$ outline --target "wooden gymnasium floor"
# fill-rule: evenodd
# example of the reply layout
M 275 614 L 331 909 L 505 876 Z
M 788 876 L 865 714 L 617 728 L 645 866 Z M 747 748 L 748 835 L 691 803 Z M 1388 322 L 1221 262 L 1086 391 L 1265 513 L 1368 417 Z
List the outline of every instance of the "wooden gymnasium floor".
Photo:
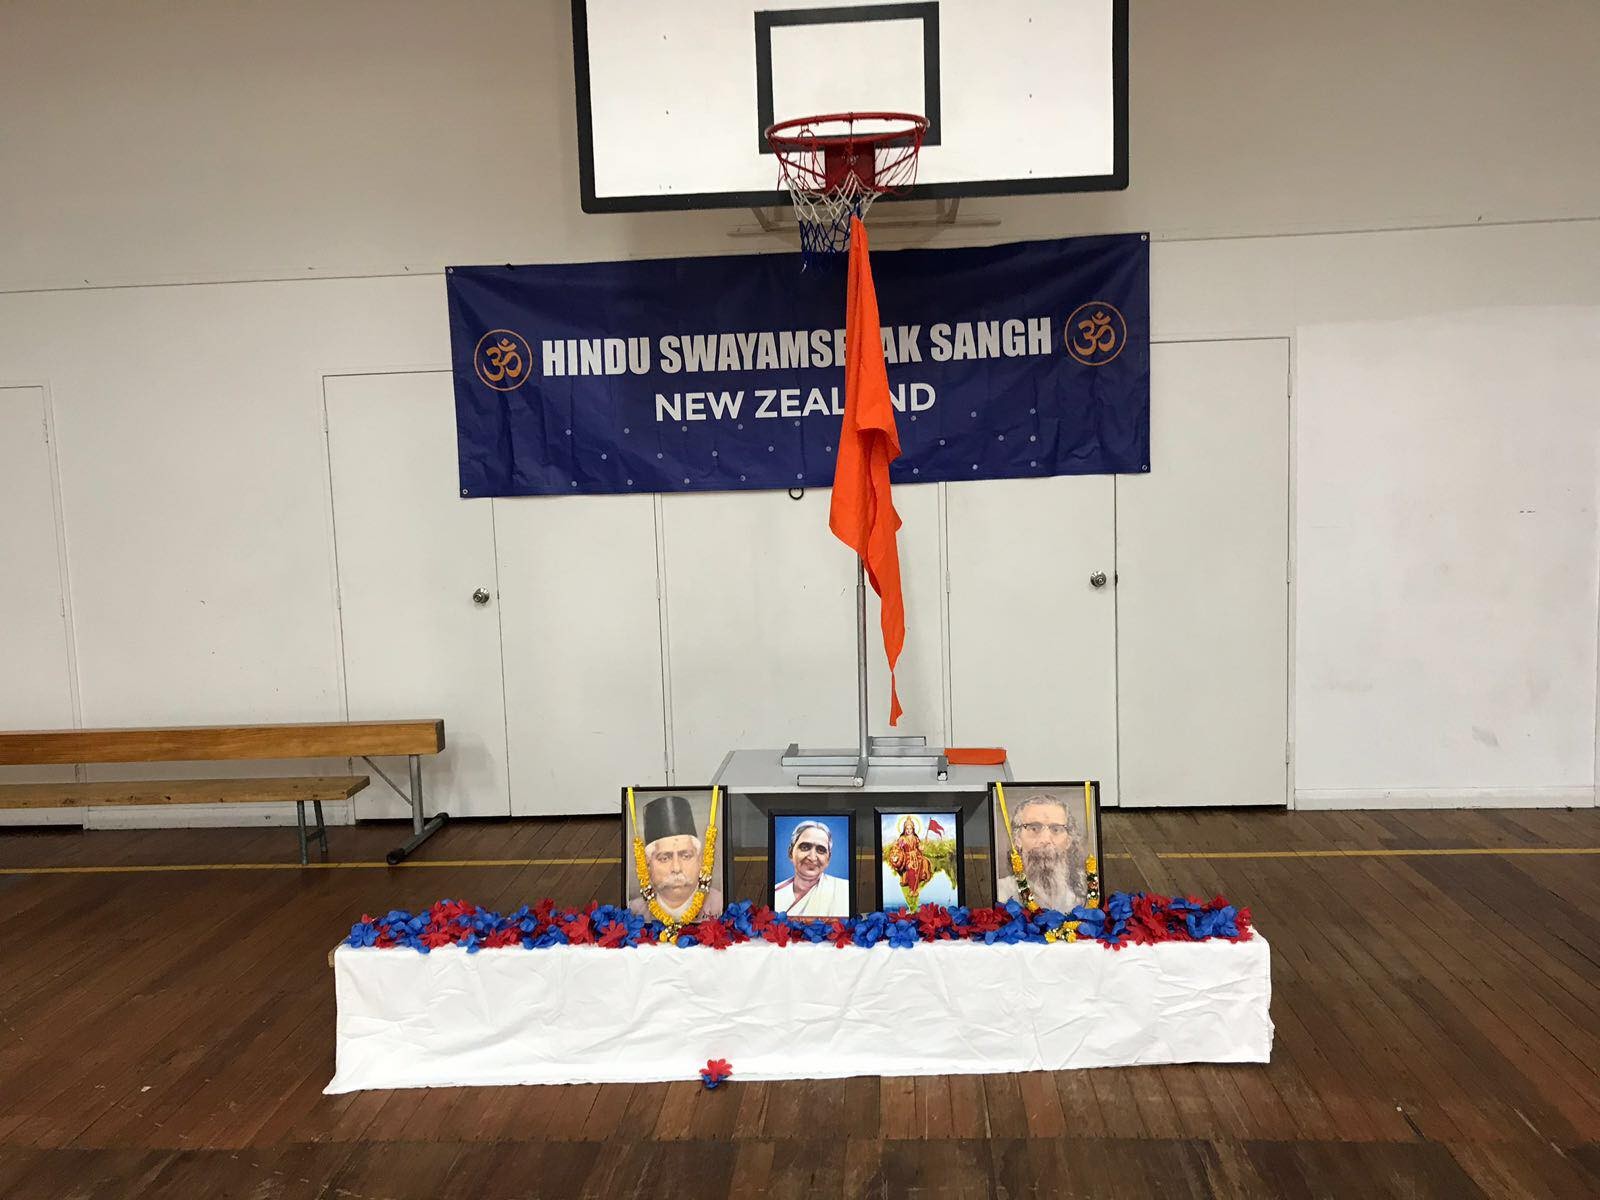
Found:
M 616 824 L 600 819 L 453 826 L 399 871 L 376 866 L 396 827 L 333 830 L 336 864 L 308 871 L 291 865 L 293 830 L 0 834 L 0 1197 L 443 1197 L 602 1196 L 1270 1196 L 1600 1196 L 1600 813 L 1538 811 L 1368 814 L 1108 814 L 1108 875 L 1113 886 L 1226 895 L 1249 906 L 1274 948 L 1276 1047 L 1270 1067 L 1188 1066 L 1005 1076 L 738 1084 L 707 1094 L 692 1084 L 319 1094 L 331 1073 L 333 998 L 326 953 L 357 915 L 453 896 L 503 908 L 547 894 L 573 904 L 617 890 Z

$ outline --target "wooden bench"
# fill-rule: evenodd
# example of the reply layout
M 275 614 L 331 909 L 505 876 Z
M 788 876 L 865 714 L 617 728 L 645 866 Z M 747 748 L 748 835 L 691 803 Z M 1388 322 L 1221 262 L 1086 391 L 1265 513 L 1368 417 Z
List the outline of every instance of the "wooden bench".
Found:
M 297 758 L 363 758 L 412 808 L 413 836 L 386 856 L 391 865 L 400 862 L 448 820 L 448 813 L 424 818 L 420 756 L 440 753 L 446 744 L 442 719 L 231 726 L 0 732 L 0 766 L 26 766 L 181 761 L 270 760 Z M 0 784 L 0 808 L 203 803 L 296 802 L 301 863 L 308 862 L 309 839 L 315 837 L 324 856 L 329 852 L 322 802 L 349 798 L 370 784 L 367 775 L 333 776 Z M 371 761 L 374 756 L 406 756 L 410 762 L 410 794 L 399 790 Z M 312 804 L 317 825 L 308 830 L 305 805 Z

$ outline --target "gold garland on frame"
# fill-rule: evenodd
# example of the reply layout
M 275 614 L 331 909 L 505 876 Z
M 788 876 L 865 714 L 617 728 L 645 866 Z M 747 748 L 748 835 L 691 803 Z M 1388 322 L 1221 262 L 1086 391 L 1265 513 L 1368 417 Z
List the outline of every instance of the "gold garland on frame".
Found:
M 665 926 L 659 941 L 668 942 L 675 940 L 684 925 L 692 924 L 699 916 L 713 879 L 717 830 L 716 822 L 720 789 L 714 785 L 696 892 L 681 916 L 674 917 L 659 902 L 649 874 L 645 845 L 636 812 L 634 788 L 629 787 L 627 792 L 630 817 L 633 833 L 633 854 L 642 897 L 646 900 L 650 915 Z
M 1097 858 L 1096 854 L 1090 853 L 1086 858 L 1086 894 L 1085 908 L 1101 908 L 1101 890 Z M 1085 780 L 1084 785 L 1085 825 L 1086 837 L 1094 836 L 1098 842 L 1098 828 L 1094 810 L 1094 796 L 1092 782 Z
M 1019 899 L 1025 908 L 1037 908 L 1032 898 L 1030 886 L 1026 878 L 1020 853 L 1016 846 L 1008 809 L 1005 799 L 1003 783 L 996 781 L 995 786 L 997 798 L 1010 849 L 1009 858 L 1013 878 L 1018 888 Z

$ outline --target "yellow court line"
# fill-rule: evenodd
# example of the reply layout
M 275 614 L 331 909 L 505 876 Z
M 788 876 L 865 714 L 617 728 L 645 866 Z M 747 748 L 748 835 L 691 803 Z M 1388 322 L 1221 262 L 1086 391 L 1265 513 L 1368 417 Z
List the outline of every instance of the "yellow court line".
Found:
M 289 862 L 260 863 L 61 866 L 41 867 L 0 867 L 0 875 L 107 874 L 158 872 L 243 871 L 376 869 L 516 867 L 578 865 L 616 865 L 621 861 L 616 858 L 552 858 L 546 859 L 422 860 L 408 860 L 392 867 L 384 861 L 347 861 L 299 863 Z
M 0 867 L 0 875 L 72 875 L 230 871 L 381 870 L 461 868 L 522 868 L 538 866 L 618 865 L 621 859 L 613 857 L 432 860 L 411 859 L 392 867 L 382 861 L 343 861 L 302 864 L 292 862 Z M 1164 860 L 1203 859 L 1270 859 L 1458 856 L 1541 856 L 1600 855 L 1600 847 L 1506 847 L 1498 848 L 1451 848 L 1245 851 L 1154 852 L 1156 858 Z M 735 862 L 765 862 L 764 856 L 736 856 Z M 1110 854 L 1107 859 L 1133 860 L 1133 854 Z M 971 854 L 968 858 L 987 858 L 981 854 Z
M 1583 855 L 1600 854 L 1600 847 L 1582 848 L 1560 847 L 1504 847 L 1496 848 L 1346 849 L 1263 851 L 1156 852 L 1157 859 L 1271 859 L 1442 856 Z

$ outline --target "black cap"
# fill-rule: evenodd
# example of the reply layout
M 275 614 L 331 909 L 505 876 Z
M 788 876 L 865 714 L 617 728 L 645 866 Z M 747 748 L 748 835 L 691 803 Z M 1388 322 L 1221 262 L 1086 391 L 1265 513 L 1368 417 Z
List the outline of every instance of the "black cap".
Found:
M 689 800 L 679 795 L 667 795 L 654 798 L 645 805 L 643 820 L 643 841 L 648 844 L 666 837 L 683 835 L 698 837 Z

